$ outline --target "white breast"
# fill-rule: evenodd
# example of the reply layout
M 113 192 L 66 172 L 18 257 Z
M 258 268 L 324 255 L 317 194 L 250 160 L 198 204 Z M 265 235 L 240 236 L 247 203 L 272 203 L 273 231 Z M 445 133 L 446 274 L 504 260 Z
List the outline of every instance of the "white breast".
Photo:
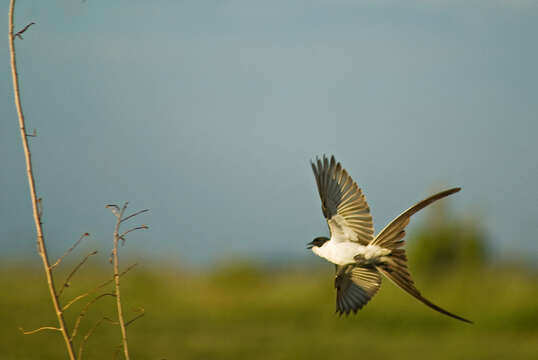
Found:
M 326 242 L 320 247 L 316 247 L 312 248 L 312 251 L 319 256 L 326 259 L 332 263 L 339 265 L 346 265 L 356 263 L 355 257 L 358 255 L 362 255 L 367 260 L 374 260 L 379 257 L 389 254 L 390 250 L 382 248 L 376 245 L 370 246 L 372 245 L 364 246 L 354 242 L 343 242 L 331 240 Z
M 339 265 L 345 265 L 350 264 L 355 262 L 354 257 L 358 254 L 363 253 L 365 247 L 357 243 L 351 242 L 337 242 L 332 240 L 325 242 L 321 247 L 315 247 L 311 250 L 317 255 L 326 259 L 332 263 Z

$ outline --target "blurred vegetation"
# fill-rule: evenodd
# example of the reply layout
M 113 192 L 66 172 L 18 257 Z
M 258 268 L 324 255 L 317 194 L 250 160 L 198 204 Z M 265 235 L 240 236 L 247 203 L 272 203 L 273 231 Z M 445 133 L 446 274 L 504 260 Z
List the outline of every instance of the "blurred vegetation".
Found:
M 503 267 L 477 268 L 472 271 L 446 272 L 434 282 L 417 281 L 418 286 L 426 297 L 445 308 L 475 321 L 474 326 L 462 323 L 432 311 L 386 281 L 371 303 L 353 317 L 339 317 L 334 314 L 335 296 L 332 285 L 333 267 L 327 264 L 319 268 L 281 268 L 263 267 L 241 263 L 220 266 L 210 271 L 196 273 L 147 264 L 138 268 L 124 278 L 122 293 L 128 318 L 136 313 L 138 307 L 143 306 L 147 314 L 127 328 L 132 358 L 152 359 L 313 359 L 366 357 L 372 359 L 400 358 L 451 359 L 457 358 L 488 359 L 532 359 L 538 352 L 538 277 L 536 273 Z M 59 333 L 45 332 L 32 335 L 22 335 L 18 327 L 29 329 L 56 324 L 40 269 L 21 264 L 3 265 L 0 269 L 0 315 L 3 325 L 0 330 L 0 359 L 65 359 L 65 351 Z M 89 340 L 84 353 L 87 359 L 112 358 L 120 340 L 118 328 L 104 322 Z M 101 316 L 114 316 L 113 298 L 103 298 L 83 319 L 80 330 L 83 335 Z M 67 299 L 107 277 L 105 269 L 93 268 L 66 292 Z M 86 299 L 66 313 L 71 325 L 77 312 L 85 304 Z
M 416 231 L 411 234 L 408 249 L 410 268 L 435 275 L 457 268 L 463 268 L 467 270 L 484 266 L 489 258 L 487 246 L 487 235 L 481 227 L 479 218 L 475 216 L 457 217 L 449 211 L 450 201 L 439 201 L 429 207 L 426 213 L 427 218 L 424 224 Z
M 127 319 L 135 315 L 141 305 L 147 313 L 127 329 L 132 358 L 145 359 L 331 359 L 336 358 L 403 359 L 532 359 L 538 354 L 538 275 L 536 268 L 489 263 L 485 235 L 474 221 L 456 218 L 442 205 L 431 209 L 425 225 L 409 234 L 409 254 L 411 271 L 422 294 L 443 308 L 475 321 L 474 325 L 465 324 L 432 311 L 385 280 L 379 292 L 372 301 L 356 315 L 345 317 L 335 316 L 334 266 L 320 260 L 317 267 L 295 264 L 264 266 L 244 260 L 232 261 L 198 271 L 157 264 L 145 263 L 126 275 L 122 282 L 122 296 Z M 24 262 L 4 263 L 0 267 L 0 316 L 3 325 L 0 329 L 0 359 L 60 359 L 66 356 L 61 337 L 55 332 L 44 332 L 32 335 L 22 335 L 18 327 L 27 329 L 56 324 L 43 273 L 36 265 Z M 88 341 L 84 353 L 86 359 L 113 358 L 120 342 L 120 333 L 114 324 L 102 323 Z M 80 273 L 63 296 L 66 301 L 110 277 L 110 268 L 93 266 Z M 84 335 L 102 316 L 115 317 L 114 298 L 104 297 L 82 319 L 79 334 Z M 71 328 L 77 314 L 92 297 L 88 297 L 65 312 Z M 78 350 L 80 336 L 74 342 Z

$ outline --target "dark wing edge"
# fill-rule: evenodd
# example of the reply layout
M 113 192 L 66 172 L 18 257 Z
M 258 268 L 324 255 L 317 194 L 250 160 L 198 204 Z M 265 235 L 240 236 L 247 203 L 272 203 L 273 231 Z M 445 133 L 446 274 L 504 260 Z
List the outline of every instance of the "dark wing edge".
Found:
M 347 316 L 351 312 L 355 313 L 366 305 L 377 292 L 381 285 L 382 277 L 380 273 L 375 268 L 371 267 L 341 266 L 337 266 L 337 272 L 334 285 L 337 290 L 336 301 L 336 313 L 340 315 L 344 314 Z

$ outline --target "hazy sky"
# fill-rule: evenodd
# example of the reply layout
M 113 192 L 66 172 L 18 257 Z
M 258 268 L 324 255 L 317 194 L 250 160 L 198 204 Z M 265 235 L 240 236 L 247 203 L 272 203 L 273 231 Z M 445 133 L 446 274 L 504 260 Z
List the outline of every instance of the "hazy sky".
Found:
M 538 1 L 360 1 L 356 0 L 188 1 L 33 1 L 17 2 L 16 28 L 36 22 L 17 44 L 23 102 L 29 129 L 37 128 L 38 138 L 31 139 L 39 196 L 44 198 L 45 231 L 54 256 L 87 230 L 98 248 L 108 247 L 114 220 L 103 205 L 130 200 L 133 209 L 150 208 L 151 212 L 139 219 L 152 228 L 131 238 L 130 251 L 193 263 L 215 261 L 236 254 L 264 259 L 286 254 L 302 259 L 309 257 L 304 245 L 315 236 L 328 234 L 308 160 L 322 153 L 335 154 L 363 189 L 371 206 L 377 230 L 410 205 L 442 186 L 463 186 L 463 191 L 450 200 L 454 211 L 481 219 L 497 254 L 538 257 L 538 44 Z M 5 35 L 0 51 L 0 149 L 2 169 L 0 173 L 0 254 L 35 256 L 35 243 L 24 161 L 12 95 L 7 38 L 7 1 L 0 22 Z

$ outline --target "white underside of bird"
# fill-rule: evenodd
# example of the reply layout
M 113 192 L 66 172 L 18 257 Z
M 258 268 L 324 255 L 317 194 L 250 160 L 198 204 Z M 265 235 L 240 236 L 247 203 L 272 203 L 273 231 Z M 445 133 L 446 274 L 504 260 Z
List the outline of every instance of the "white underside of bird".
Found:
M 332 237 L 329 241 L 325 242 L 321 247 L 315 247 L 311 249 L 315 254 L 325 259 L 334 264 L 344 266 L 344 265 L 355 264 L 357 261 L 357 256 L 367 261 L 367 263 L 375 263 L 380 260 L 384 256 L 389 255 L 391 251 L 389 249 L 385 249 L 376 245 L 370 245 L 364 246 L 354 242 L 346 241 L 340 241 Z

